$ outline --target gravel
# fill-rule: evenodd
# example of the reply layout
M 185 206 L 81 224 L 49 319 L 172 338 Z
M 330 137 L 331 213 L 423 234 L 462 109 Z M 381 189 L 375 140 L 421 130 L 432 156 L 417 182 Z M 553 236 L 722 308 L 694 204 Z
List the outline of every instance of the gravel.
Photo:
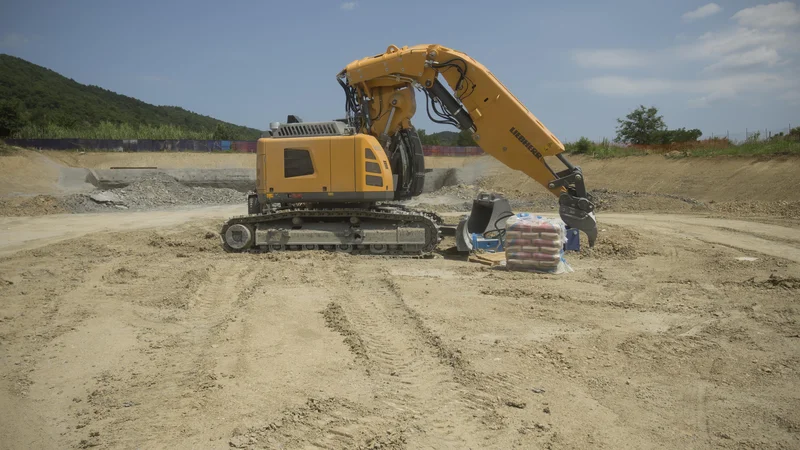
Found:
M 97 191 L 87 194 L 75 194 L 63 198 L 62 203 L 67 210 L 78 213 L 85 212 L 116 210 L 141 210 L 184 205 L 235 204 L 247 202 L 245 194 L 236 190 L 227 188 L 193 187 L 185 186 L 166 174 L 156 174 L 150 177 L 140 180 L 122 188 L 103 191 Z

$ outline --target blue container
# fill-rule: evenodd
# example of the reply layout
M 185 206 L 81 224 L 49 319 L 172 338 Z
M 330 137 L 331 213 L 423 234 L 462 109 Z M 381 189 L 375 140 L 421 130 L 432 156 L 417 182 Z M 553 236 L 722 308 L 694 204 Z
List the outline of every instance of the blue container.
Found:
M 472 242 L 474 250 L 480 249 L 488 251 L 494 251 L 499 252 L 503 251 L 503 247 L 502 243 L 499 239 L 485 238 L 480 234 L 476 233 L 472 233 Z
M 564 251 L 580 251 L 580 237 L 578 229 L 566 228 L 566 242 L 564 247 Z

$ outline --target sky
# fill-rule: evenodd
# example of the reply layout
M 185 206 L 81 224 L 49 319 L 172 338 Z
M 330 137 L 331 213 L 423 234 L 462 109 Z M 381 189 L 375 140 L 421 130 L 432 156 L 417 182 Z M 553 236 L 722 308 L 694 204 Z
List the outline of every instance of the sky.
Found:
M 381 53 L 390 45 L 439 44 L 462 51 L 487 66 L 502 83 L 563 142 L 585 136 L 595 140 L 614 136 L 617 120 L 642 104 L 659 108 L 669 128 L 700 128 L 705 135 L 743 135 L 746 129 L 778 129 L 800 124 L 800 6 L 795 2 L 702 1 L 596 0 L 545 2 L 514 0 L 417 0 L 395 1 L 367 0 L 232 0 L 228 1 L 2 0 L 0 7 L 0 52 L 24 58 L 85 84 L 92 84 L 157 105 L 175 105 L 226 121 L 261 129 L 294 113 L 307 121 L 330 120 L 344 116 L 344 95 L 334 76 L 352 60 Z M 429 122 L 424 111 L 424 96 L 419 94 L 415 126 L 435 132 L 451 128 Z

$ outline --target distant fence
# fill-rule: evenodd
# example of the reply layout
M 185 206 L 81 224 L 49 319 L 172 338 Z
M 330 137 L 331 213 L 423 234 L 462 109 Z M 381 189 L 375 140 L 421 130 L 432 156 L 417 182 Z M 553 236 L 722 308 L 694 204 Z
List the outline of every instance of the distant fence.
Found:
M 129 140 L 73 139 L 5 139 L 6 144 L 22 147 L 49 150 L 100 150 L 126 152 L 223 152 L 256 153 L 256 141 L 171 140 L 151 140 L 147 139 Z M 425 145 L 422 150 L 426 156 L 477 156 L 485 153 L 478 147 L 464 147 L 430 146 Z
M 423 145 L 423 151 L 425 156 L 476 156 L 485 154 L 480 147 L 461 147 L 439 146 L 433 146 Z

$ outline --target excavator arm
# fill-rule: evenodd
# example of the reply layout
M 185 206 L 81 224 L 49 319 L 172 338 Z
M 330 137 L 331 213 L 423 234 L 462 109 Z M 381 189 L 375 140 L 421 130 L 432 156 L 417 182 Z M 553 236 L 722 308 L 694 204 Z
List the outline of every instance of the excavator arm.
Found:
M 346 92 L 347 122 L 361 132 L 376 136 L 398 166 L 400 179 L 407 195 L 418 195 L 422 185 L 413 176 L 414 169 L 419 167 L 421 148 L 410 121 L 417 111 L 413 87 L 421 90 L 427 97 L 426 110 L 432 121 L 470 131 L 476 143 L 487 153 L 513 169 L 521 171 L 538 182 L 559 198 L 560 216 L 568 226 L 585 231 L 592 246 L 597 235 L 594 205 L 587 194 L 581 169 L 571 164 L 563 155 L 564 146 L 533 114 L 501 84 L 488 69 L 464 53 L 438 45 L 420 45 L 411 47 L 390 46 L 385 53 L 351 62 L 337 77 Z M 555 172 L 545 157 L 556 157 L 565 168 Z

